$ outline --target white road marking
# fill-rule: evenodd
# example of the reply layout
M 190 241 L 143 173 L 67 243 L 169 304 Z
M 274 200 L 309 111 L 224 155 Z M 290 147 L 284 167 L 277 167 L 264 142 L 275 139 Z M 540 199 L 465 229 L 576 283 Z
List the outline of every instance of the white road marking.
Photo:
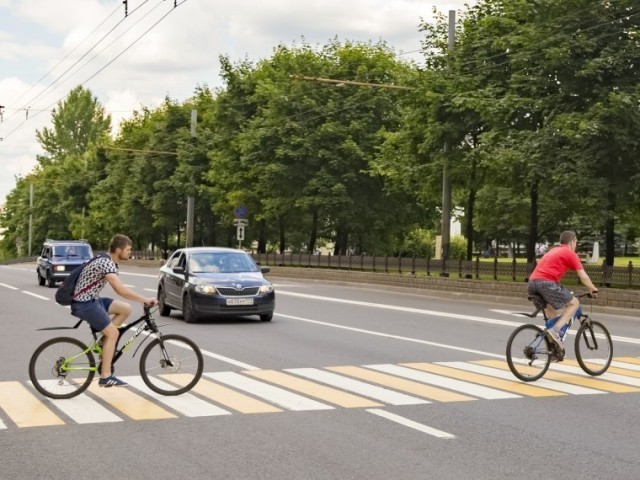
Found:
M 453 350 L 459 351 L 497 358 L 504 359 L 505 356 L 488 352 L 460 347 L 423 340 L 414 338 L 395 335 L 352 327 L 314 320 L 293 316 L 281 314 L 276 314 L 280 317 L 287 318 L 294 320 L 325 326 L 377 336 L 427 345 Z
M 46 399 L 53 405 L 68 416 L 78 424 L 107 423 L 124 421 L 122 419 L 107 409 L 98 402 L 85 394 L 82 394 L 71 400 Z M 52 383 L 56 381 L 51 380 Z
M 455 368 L 462 370 L 513 381 L 518 381 L 512 373 L 507 371 L 475 364 L 463 362 L 436 362 L 436 364 Z M 607 393 L 603 391 L 552 380 L 541 378 L 535 382 L 535 385 L 553 390 L 575 395 L 590 394 L 602 394 Z
M 408 307 L 367 302 L 306 294 L 296 292 L 278 291 L 277 295 L 286 295 L 324 301 L 354 305 L 388 310 L 392 310 L 410 313 L 450 318 L 507 326 L 518 326 L 522 324 L 521 322 L 516 322 L 469 315 L 449 313 L 450 312 L 437 311 Z
M 330 406 L 266 383 L 243 376 L 234 372 L 218 372 L 214 373 L 206 373 L 205 376 L 217 381 L 257 396 L 277 405 L 287 409 L 296 411 L 317 410 L 325 410 L 334 409 L 334 407 Z
M 42 300 L 47 300 L 45 301 L 51 300 L 47 297 L 42 296 L 38 294 L 37 294 L 24 290 L 21 292 Z
M 314 368 L 295 368 L 293 369 L 286 369 L 285 371 L 317 381 L 374 399 L 390 405 L 410 405 L 425 404 L 432 403 L 426 400 L 367 383 L 362 381 L 356 380 L 337 374 Z
M 165 396 L 152 391 L 146 385 L 140 376 L 123 376 L 122 379 L 133 387 L 143 392 L 157 401 L 188 417 L 214 416 L 223 415 L 230 415 L 230 412 L 203 400 L 191 394 L 186 393 L 176 396 Z M 176 388 L 171 385 L 154 378 L 154 383 L 160 386 L 165 386 L 165 388 Z
M 455 438 L 455 435 L 430 427 L 386 411 L 378 409 L 367 409 L 366 411 L 373 414 L 392 421 L 399 424 L 436 437 L 446 439 L 451 439 Z
M 294 292 L 278 291 L 277 295 L 287 295 L 345 304 L 349 304 L 361 306 L 414 313 L 439 317 L 450 318 L 506 326 L 516 327 L 528 322 L 517 322 L 493 319 L 491 318 L 458 314 L 440 311 L 436 311 L 406 307 L 358 301 L 298 293 Z M 640 338 L 615 336 L 611 335 L 612 340 L 625 343 L 640 344 Z M 312 322 L 314 321 L 286 315 L 277 313 L 275 314 L 287 318 L 303 320 Z M 349 329 L 349 327 L 341 327 L 343 326 L 318 321 L 316 323 L 328 326 L 332 326 Z M 575 336 L 576 325 L 567 334 Z M 441 344 L 434 344 L 427 342 L 423 342 L 431 345 L 449 347 Z M 493 354 L 488 354 L 495 357 L 504 358 L 504 355 L 500 356 Z M 477 352 L 472 350 L 459 349 L 464 351 Z M 359 329 L 351 329 L 356 331 Z M 485 351 L 481 353 L 487 354 Z M 384 336 L 389 335 L 380 334 Z
M 13 286 L 2 283 L 0 283 L 0 286 L 7 288 L 11 290 L 19 290 L 19 289 Z
M 409 368 L 390 364 L 383 364 L 381 365 L 364 365 L 368 368 L 424 383 L 441 387 L 486 399 L 497 399 L 520 398 L 522 396 L 475 384 Z

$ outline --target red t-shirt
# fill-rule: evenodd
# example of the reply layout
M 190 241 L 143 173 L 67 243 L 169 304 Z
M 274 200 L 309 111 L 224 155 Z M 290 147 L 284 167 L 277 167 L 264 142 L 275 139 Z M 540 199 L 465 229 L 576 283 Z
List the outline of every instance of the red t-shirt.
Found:
M 552 249 L 541 258 L 528 280 L 543 280 L 552 281 L 558 283 L 567 271 L 571 269 L 577 271 L 584 268 L 577 254 L 566 245 L 561 245 Z

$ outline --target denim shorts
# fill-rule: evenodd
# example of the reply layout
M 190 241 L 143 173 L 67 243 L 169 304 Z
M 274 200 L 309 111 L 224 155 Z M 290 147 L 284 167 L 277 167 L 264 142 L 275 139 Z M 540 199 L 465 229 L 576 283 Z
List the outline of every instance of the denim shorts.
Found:
M 71 305 L 71 314 L 89 323 L 92 328 L 98 331 L 103 331 L 111 322 L 111 318 L 108 311 L 113 299 L 106 297 L 102 297 L 86 302 L 73 302 Z
M 547 303 L 557 310 L 564 308 L 574 297 L 571 291 L 570 291 L 560 284 L 550 281 L 542 280 L 530 280 L 528 287 L 528 295 L 539 294 L 544 300 Z M 536 307 L 540 307 L 538 304 Z

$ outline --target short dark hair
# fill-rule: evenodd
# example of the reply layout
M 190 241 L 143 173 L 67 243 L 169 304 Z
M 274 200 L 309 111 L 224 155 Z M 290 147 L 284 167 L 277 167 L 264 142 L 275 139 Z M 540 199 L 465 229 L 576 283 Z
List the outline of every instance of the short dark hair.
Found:
M 573 231 L 569 230 L 567 231 L 563 231 L 560 236 L 560 240 L 559 240 L 561 245 L 566 245 L 570 243 L 572 241 L 577 238 L 576 233 Z
M 122 249 L 133 244 L 130 238 L 126 236 L 121 234 L 116 234 L 118 235 L 113 236 L 110 242 L 109 248 L 109 252 L 114 253 L 118 248 Z

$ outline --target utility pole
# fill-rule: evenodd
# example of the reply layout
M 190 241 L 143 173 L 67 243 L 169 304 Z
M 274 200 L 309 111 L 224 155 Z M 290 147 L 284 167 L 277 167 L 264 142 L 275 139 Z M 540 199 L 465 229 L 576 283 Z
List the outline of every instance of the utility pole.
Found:
M 194 199 L 193 194 L 187 197 L 187 217 L 186 240 L 186 247 L 193 247 L 194 218 Z M 197 113 L 197 109 L 192 109 L 191 114 L 191 136 L 195 141 L 196 135 Z M 193 172 L 191 182 L 192 192 L 195 188 L 195 184 L 193 176 Z
M 28 256 L 30 257 L 32 253 L 32 227 L 33 195 L 33 183 L 30 183 L 29 208 L 29 212 L 28 241 Z
M 441 258 L 442 260 L 442 269 L 441 276 L 449 276 L 445 271 L 445 262 L 449 259 L 450 249 L 450 233 L 451 211 L 451 183 L 449 173 L 449 160 L 448 158 L 449 146 L 446 140 L 443 149 L 444 154 L 443 175 L 442 202 L 442 221 L 441 230 L 442 252 Z M 455 21 L 456 14 L 455 10 L 449 10 L 448 39 L 448 49 L 449 53 L 452 51 L 455 43 Z M 450 72 L 450 65 L 446 68 Z

